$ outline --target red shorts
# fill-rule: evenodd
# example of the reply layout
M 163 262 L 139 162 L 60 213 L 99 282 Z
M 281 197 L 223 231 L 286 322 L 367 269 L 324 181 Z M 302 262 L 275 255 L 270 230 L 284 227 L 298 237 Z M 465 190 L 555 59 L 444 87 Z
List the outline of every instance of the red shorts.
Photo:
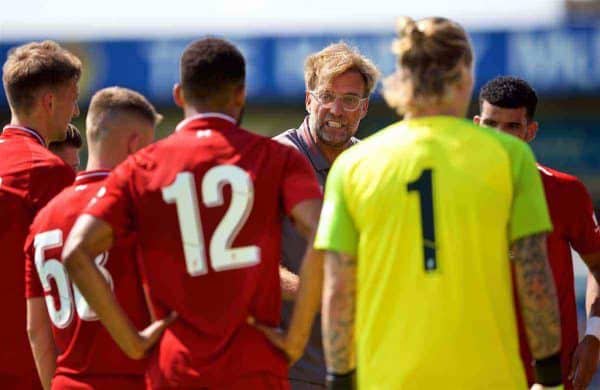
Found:
M 36 371 L 33 371 L 30 375 L 24 376 L 18 376 L 0 375 L 0 389 L 23 390 L 41 390 L 43 389 Z
M 133 375 L 129 376 L 125 375 L 87 376 L 77 377 L 73 377 L 62 375 L 56 375 L 52 381 L 52 389 L 61 390 L 65 389 L 74 390 L 93 390 L 98 389 L 121 390 L 146 390 L 146 385 L 144 375 L 137 376 Z

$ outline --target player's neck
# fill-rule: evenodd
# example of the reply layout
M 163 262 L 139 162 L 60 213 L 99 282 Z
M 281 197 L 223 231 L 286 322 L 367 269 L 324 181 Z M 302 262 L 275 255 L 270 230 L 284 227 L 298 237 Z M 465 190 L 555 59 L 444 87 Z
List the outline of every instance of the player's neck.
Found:
M 88 158 L 88 162 L 86 167 L 86 171 L 99 170 L 111 170 L 122 161 L 116 162 L 111 159 L 102 158 L 98 158 L 98 156 L 95 156 L 90 153 Z
M 48 144 L 53 141 L 50 137 L 49 131 L 43 121 L 40 120 L 35 117 L 20 116 L 14 113 L 11 115 L 11 120 L 10 124 L 15 126 L 24 127 L 34 130 L 45 140 L 46 144 Z
M 186 106 L 184 109 L 184 116 L 186 119 L 197 115 L 211 113 L 218 113 L 223 114 L 235 119 L 240 115 L 240 110 L 233 107 L 216 107 L 208 105 L 196 105 L 194 106 Z
M 406 112 L 403 119 L 412 119 L 424 117 L 437 116 L 443 116 L 464 117 L 465 115 L 462 110 L 456 107 L 450 106 L 445 107 L 441 106 L 428 106 L 424 107 L 412 109 Z

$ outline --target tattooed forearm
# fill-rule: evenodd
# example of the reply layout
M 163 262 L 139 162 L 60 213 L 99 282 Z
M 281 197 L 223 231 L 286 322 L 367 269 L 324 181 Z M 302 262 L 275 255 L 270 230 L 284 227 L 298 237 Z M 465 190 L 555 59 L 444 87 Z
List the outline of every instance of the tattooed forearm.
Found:
M 356 262 L 354 258 L 346 255 L 334 252 L 328 252 L 325 256 L 325 269 L 322 311 L 323 342 L 327 367 L 328 371 L 338 373 L 345 373 L 355 368 L 354 347 L 354 332 L 356 288 Z
M 537 234 L 517 240 L 512 246 L 512 257 L 514 261 L 516 283 L 522 313 L 530 348 L 535 359 L 545 358 L 558 352 L 561 344 L 560 322 L 558 302 L 553 279 L 546 253 L 546 239 L 545 234 Z

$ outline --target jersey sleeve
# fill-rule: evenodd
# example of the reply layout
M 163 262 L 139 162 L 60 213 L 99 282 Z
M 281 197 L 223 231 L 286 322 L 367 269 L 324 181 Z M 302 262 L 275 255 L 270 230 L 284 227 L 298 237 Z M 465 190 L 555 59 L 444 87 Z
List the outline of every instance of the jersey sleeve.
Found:
M 36 213 L 42 208 L 53 198 L 65 188 L 71 185 L 74 181 L 75 177 L 75 173 L 72 168 L 62 162 L 58 163 L 53 162 L 32 168 L 31 176 L 32 174 L 31 187 L 29 193 Z
M 321 214 L 314 245 L 316 249 L 326 250 L 340 252 L 353 256 L 357 255 L 358 232 L 356 228 L 352 217 L 349 210 L 344 187 L 344 182 L 347 178 L 346 173 L 346 167 L 342 155 L 334 163 L 329 173 L 326 185 L 324 202 Z
M 91 215 L 104 221 L 112 227 L 115 238 L 126 234 L 133 229 L 131 183 L 132 165 L 130 158 L 113 170 L 103 185 L 96 194 L 90 201 L 82 213 Z
M 569 216 L 571 220 L 569 232 L 569 241 L 573 248 L 579 253 L 583 255 L 593 253 L 600 252 L 600 231 L 594 211 L 593 203 L 585 186 L 579 180 L 573 181 L 569 189 Z
M 299 203 L 305 200 L 322 198 L 322 191 L 316 177 L 316 175 L 307 159 L 294 149 L 290 147 L 285 147 L 288 153 L 286 164 L 283 174 L 282 192 L 283 196 L 283 205 L 285 213 L 289 215 L 294 207 Z
M 24 249 L 25 253 L 25 295 L 26 299 L 40 297 L 44 296 L 44 291 L 35 266 L 35 254 L 34 241 L 35 233 L 31 229 L 25 243 Z
M 552 227 L 540 174 L 537 168 L 534 156 L 530 148 L 525 143 L 520 142 L 514 144 L 511 157 L 513 186 L 513 198 L 511 214 L 509 225 L 509 237 L 511 242 L 524 237 L 539 233 L 551 231 Z

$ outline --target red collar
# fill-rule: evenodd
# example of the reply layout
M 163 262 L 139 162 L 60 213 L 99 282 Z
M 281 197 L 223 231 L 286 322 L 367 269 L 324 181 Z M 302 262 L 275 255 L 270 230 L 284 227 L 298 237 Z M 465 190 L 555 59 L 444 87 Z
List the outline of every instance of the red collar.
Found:
M 110 170 L 103 169 L 94 170 L 84 171 L 78 173 L 75 179 L 75 185 L 81 185 L 103 180 L 110 174 Z
M 24 136 L 28 138 L 34 139 L 43 146 L 46 147 L 46 143 L 43 137 L 36 131 L 32 129 L 26 127 L 8 124 L 3 129 L 2 134 L 6 134 L 7 132 L 12 135 Z

